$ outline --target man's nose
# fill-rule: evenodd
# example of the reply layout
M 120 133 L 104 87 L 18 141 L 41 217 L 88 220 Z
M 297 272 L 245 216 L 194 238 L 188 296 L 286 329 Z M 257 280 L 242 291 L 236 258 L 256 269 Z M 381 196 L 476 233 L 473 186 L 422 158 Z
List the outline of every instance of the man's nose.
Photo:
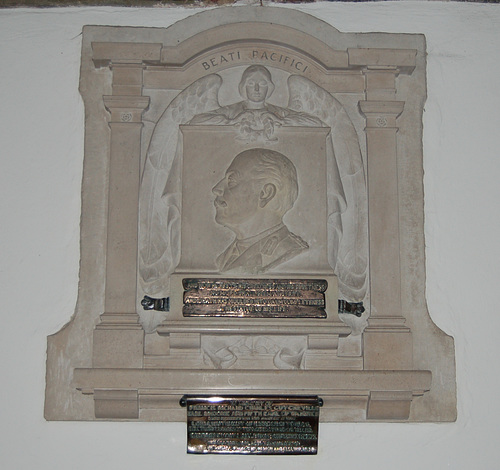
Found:
M 259 92 L 259 84 L 255 84 L 254 90 L 257 92 Z
M 222 196 L 224 191 L 223 188 L 224 179 L 220 181 L 212 188 L 212 192 L 217 196 Z

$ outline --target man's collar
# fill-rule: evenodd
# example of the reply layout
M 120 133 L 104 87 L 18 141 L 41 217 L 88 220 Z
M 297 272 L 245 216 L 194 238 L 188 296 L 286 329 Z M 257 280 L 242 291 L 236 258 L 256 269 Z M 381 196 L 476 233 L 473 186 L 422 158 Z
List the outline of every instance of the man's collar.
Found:
M 236 239 L 235 241 L 236 245 L 240 248 L 247 248 L 262 239 L 282 229 L 284 226 L 283 222 L 282 222 L 256 235 L 243 239 Z

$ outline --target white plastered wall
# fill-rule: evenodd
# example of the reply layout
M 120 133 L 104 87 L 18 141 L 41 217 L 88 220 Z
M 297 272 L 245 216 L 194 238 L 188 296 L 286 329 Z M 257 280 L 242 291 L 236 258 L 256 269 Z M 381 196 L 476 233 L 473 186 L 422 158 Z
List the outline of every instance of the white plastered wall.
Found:
M 43 415 L 46 337 L 60 329 L 69 319 L 75 307 L 78 284 L 80 193 L 83 153 L 83 105 L 78 92 L 81 31 L 84 24 L 123 25 L 165 27 L 199 10 L 191 8 L 78 8 L 35 10 L 0 10 L 0 313 L 3 325 L 0 331 L 1 404 L 0 419 L 0 469 L 181 469 L 188 468 L 219 469 L 376 469 L 499 469 L 497 450 L 500 410 L 497 394 L 500 317 L 497 306 L 500 257 L 500 91 L 500 5 L 427 2 L 386 2 L 382 3 L 320 3 L 289 6 L 317 16 L 344 32 L 372 31 L 423 33 L 427 36 L 428 64 L 428 96 L 424 116 L 425 220 L 428 307 L 434 322 L 455 338 L 458 391 L 458 421 L 450 424 L 324 424 L 320 430 L 320 450 L 317 456 L 276 457 L 242 456 L 189 456 L 185 454 L 185 424 L 44 422 Z

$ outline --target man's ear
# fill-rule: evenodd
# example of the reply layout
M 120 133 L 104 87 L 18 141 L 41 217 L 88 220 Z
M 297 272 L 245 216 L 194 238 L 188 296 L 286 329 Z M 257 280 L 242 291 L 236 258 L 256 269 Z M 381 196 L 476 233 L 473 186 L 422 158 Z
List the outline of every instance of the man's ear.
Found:
M 276 187 L 273 183 L 268 183 L 263 186 L 263 187 L 260 194 L 259 207 L 263 208 L 264 207 L 273 199 L 276 194 Z

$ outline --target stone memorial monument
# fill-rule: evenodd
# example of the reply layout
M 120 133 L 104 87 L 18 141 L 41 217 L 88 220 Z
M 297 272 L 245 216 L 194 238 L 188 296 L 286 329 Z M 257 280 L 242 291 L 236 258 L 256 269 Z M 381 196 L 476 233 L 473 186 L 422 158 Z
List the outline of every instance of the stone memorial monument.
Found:
M 178 404 L 183 396 L 228 396 L 250 400 L 273 396 L 289 400 L 301 396 L 322 404 L 320 421 L 450 421 L 457 417 L 453 339 L 439 330 L 430 319 L 425 302 L 422 169 L 422 115 L 425 98 L 425 38 L 419 34 L 345 34 L 311 16 L 289 9 L 256 6 L 216 9 L 196 14 L 166 29 L 93 26 L 84 27 L 80 88 L 86 109 L 85 153 L 82 201 L 80 290 L 76 312 L 68 325 L 48 339 L 45 415 L 48 420 L 101 420 L 186 421 L 186 410 Z M 205 400 L 187 399 L 190 427 L 199 434 L 198 414 Z M 251 411 L 255 413 L 283 405 L 270 399 Z M 303 403 L 297 405 L 305 417 L 318 412 Z M 310 449 L 315 450 L 314 436 L 307 430 Z M 305 429 L 302 422 L 290 421 L 292 427 Z

